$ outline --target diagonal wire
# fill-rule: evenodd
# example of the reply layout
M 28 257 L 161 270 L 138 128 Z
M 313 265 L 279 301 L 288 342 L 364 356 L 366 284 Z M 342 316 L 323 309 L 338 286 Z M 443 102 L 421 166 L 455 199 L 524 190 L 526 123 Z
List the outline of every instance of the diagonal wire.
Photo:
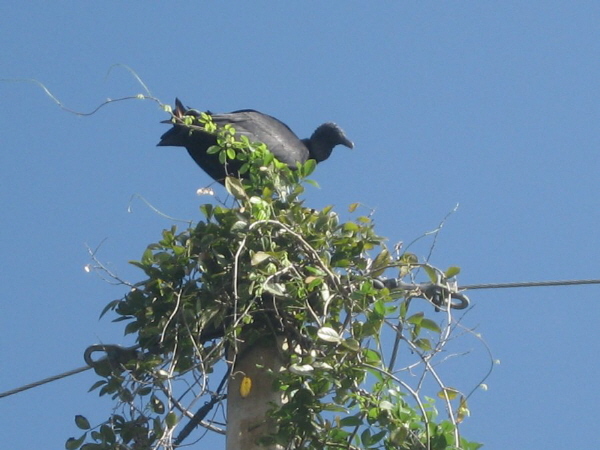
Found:
M 0 398 L 6 397 L 17 393 L 55 381 L 88 370 L 92 368 L 91 366 L 84 366 L 79 368 L 68 371 L 58 375 L 52 376 L 36 382 L 32 383 L 4 392 L 0 393 Z
M 564 286 L 579 285 L 600 284 L 600 279 L 586 279 L 582 280 L 566 280 L 546 281 L 524 282 L 500 283 L 477 284 L 460 286 L 458 290 L 494 289 L 507 288 L 537 287 L 548 286 Z
M 489 289 L 512 288 L 560 286 L 587 285 L 600 284 L 600 279 L 584 279 L 582 280 L 566 280 L 544 281 L 522 282 L 499 283 L 476 284 L 460 286 L 458 291 L 470 290 Z M 36 382 L 32 383 L 7 391 L 0 393 L 0 399 L 27 390 L 88 370 L 92 368 L 91 366 L 84 366 L 79 368 L 68 371 L 58 375 L 52 376 Z

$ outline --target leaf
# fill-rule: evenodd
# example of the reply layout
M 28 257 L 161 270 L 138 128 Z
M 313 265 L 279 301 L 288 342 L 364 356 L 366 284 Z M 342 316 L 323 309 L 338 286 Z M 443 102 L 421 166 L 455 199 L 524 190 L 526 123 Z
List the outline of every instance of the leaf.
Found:
M 121 300 L 119 299 L 109 302 L 106 306 L 105 306 L 101 313 L 99 318 L 101 318 L 110 310 L 114 308 L 119 304 Z
M 252 388 L 252 380 L 250 377 L 244 376 L 240 384 L 240 395 L 242 398 L 246 398 L 250 393 Z
M 200 206 L 200 209 L 204 216 L 208 219 L 209 219 L 212 217 L 213 213 L 213 205 L 209 204 L 204 204 Z
M 423 338 L 419 339 L 417 339 L 412 342 L 419 348 L 424 351 L 431 351 L 432 349 L 433 348 L 429 339 Z
M 242 184 L 241 180 L 237 178 L 229 176 L 225 178 L 225 187 L 228 192 L 234 197 L 239 200 L 247 199 L 248 197 L 246 193 Z
M 238 172 L 239 172 L 240 175 L 247 173 L 251 166 L 247 163 L 244 163 L 240 168 Z M 241 155 L 243 154 L 239 154 L 238 157 L 239 160 Z
M 169 412 L 166 417 L 165 420 L 166 423 L 169 428 L 174 428 L 178 421 L 177 416 L 174 412 Z
M 155 413 L 159 414 L 163 414 L 165 410 L 165 407 L 163 402 L 155 396 L 152 396 L 152 397 L 150 401 L 152 409 Z
M 213 145 L 207 149 L 207 154 L 215 154 L 220 152 L 221 151 L 221 147 L 217 146 L 218 145 Z
M 237 220 L 231 227 L 231 231 L 238 231 L 245 230 L 248 225 L 247 222 L 246 222 L 242 220 Z
M 268 283 L 264 285 L 264 290 L 276 296 L 280 297 L 285 296 L 286 292 L 285 287 L 283 284 L 279 283 Z
M 259 215 L 265 216 L 264 219 L 268 218 L 269 214 L 269 203 L 257 196 L 253 196 L 249 198 L 249 201 L 252 206 L 252 210 L 257 219 Z M 261 220 L 263 219 L 258 219 Z
M 343 225 L 343 229 L 346 231 L 356 232 L 359 231 L 360 228 L 356 223 L 352 222 L 347 222 Z
M 342 341 L 342 337 L 333 329 L 329 327 L 321 327 L 317 332 L 317 336 L 322 340 L 328 342 L 335 343 L 339 343 Z
M 75 418 L 75 423 L 77 427 L 83 430 L 87 430 L 91 428 L 89 421 L 83 416 L 81 415 L 76 415 Z
M 340 268 L 345 268 L 350 266 L 351 264 L 351 260 L 344 258 L 340 259 L 337 259 L 331 263 L 332 266 Z
M 390 259 L 391 259 L 389 251 L 385 248 L 377 255 L 372 264 L 375 269 L 385 266 L 386 266 L 390 263 Z
M 455 276 L 460 273 L 460 267 L 452 266 L 446 270 L 444 274 L 446 278 L 451 278 Z
M 115 442 L 116 438 L 115 434 L 112 428 L 106 424 L 105 424 L 100 427 L 100 433 L 104 442 L 111 444 Z
M 437 333 L 441 333 L 441 329 L 437 323 L 430 319 L 424 318 L 420 321 L 420 326 L 431 331 L 433 331 Z
M 342 345 L 348 349 L 352 351 L 357 352 L 360 350 L 360 344 L 357 340 L 353 338 L 350 338 L 343 341 L 342 340 Z
M 252 266 L 256 266 L 267 260 L 272 257 L 268 253 L 260 251 L 254 254 L 251 259 L 251 264 Z
M 152 388 L 151 386 L 147 386 L 142 388 L 141 388 L 137 391 L 137 395 L 142 396 L 148 395 L 152 392 Z
M 373 307 L 373 311 L 381 318 L 385 317 L 386 307 L 385 309 L 385 304 L 382 299 L 378 299 L 374 304 Z
M 333 370 L 333 368 L 330 364 L 323 362 L 317 361 L 313 363 L 313 367 L 316 369 L 325 370 Z
M 303 376 L 312 374 L 314 372 L 314 368 L 310 365 L 306 364 L 305 365 L 291 364 L 288 370 L 294 374 Z
M 90 392 L 96 389 L 101 386 L 105 385 L 107 383 L 106 380 L 100 380 L 95 383 L 89 388 L 88 392 Z
M 316 167 L 316 161 L 313 159 L 309 159 L 304 163 L 303 170 L 303 176 L 306 177 L 310 175 L 315 169 Z
M 437 273 L 434 268 L 428 265 L 424 265 L 423 268 L 427 274 L 429 278 L 432 283 L 437 283 L 438 279 L 438 277 Z
M 393 430 L 392 431 L 390 435 L 390 442 L 394 444 L 399 445 L 404 444 L 408 436 L 408 430 L 405 425 L 400 427 Z
M 355 211 L 360 204 L 361 203 L 353 203 L 349 206 L 348 211 L 351 213 Z
M 361 433 L 360 438 L 364 448 L 366 448 L 370 446 L 371 444 L 371 433 L 369 429 L 367 428 Z
M 394 409 L 394 405 L 390 402 L 386 400 L 380 401 L 379 408 L 383 410 L 391 411 Z
M 388 431 L 388 430 L 385 429 L 371 436 L 371 445 L 375 444 L 377 443 L 387 435 Z
M 155 375 L 157 378 L 165 380 L 169 378 L 169 372 L 163 369 L 160 369 L 155 372 Z
M 305 278 L 304 282 L 308 285 L 307 287 L 309 291 L 322 284 L 323 284 L 323 278 L 321 277 L 313 276 L 309 276 Z
M 390 263 L 391 259 L 390 254 L 388 250 L 384 248 L 377 256 L 374 260 L 372 264 L 372 276 L 377 277 L 381 275 Z
M 345 427 L 356 427 L 362 425 L 363 422 L 360 417 L 359 417 L 355 415 L 354 416 L 350 416 L 342 418 L 339 422 L 340 426 Z
M 144 265 L 149 265 L 153 264 L 154 260 L 153 255 L 154 257 L 152 250 L 148 247 L 144 252 L 141 259 L 141 263 Z
M 87 433 L 84 433 L 81 437 L 77 439 L 73 438 L 69 438 L 66 442 L 64 447 L 68 450 L 74 450 L 79 448 L 84 441 L 87 436 Z
M 319 184 L 315 181 L 310 179 L 306 179 L 305 182 L 306 183 L 311 185 L 316 188 L 319 188 Z
M 322 405 L 323 410 L 335 412 L 339 412 L 348 413 L 348 409 L 342 406 L 338 405 L 334 403 L 323 403 L 323 407 Z
M 424 315 L 424 313 L 423 312 L 419 312 L 411 316 L 407 319 L 407 323 L 408 322 L 415 325 L 420 325 L 423 319 Z
M 418 262 L 418 258 L 415 254 L 411 253 L 405 253 L 400 257 L 400 261 L 404 264 L 417 264 Z
M 163 434 L 163 429 L 161 421 L 159 417 L 154 417 L 153 421 L 152 419 L 153 426 L 152 428 L 155 435 L 160 436 Z
M 457 410 L 457 423 L 461 423 L 466 417 L 470 416 L 470 411 L 468 407 L 466 398 L 462 395 L 460 398 L 459 406 Z
M 381 357 L 377 351 L 371 349 L 367 349 L 365 350 L 364 350 L 363 354 L 365 358 L 365 362 L 371 365 L 378 366 L 381 362 Z
M 126 335 L 134 333 L 138 331 L 140 327 L 140 325 L 137 321 L 135 322 L 131 322 L 127 324 L 125 328 L 124 333 Z
M 437 396 L 442 399 L 446 399 L 446 395 L 449 400 L 452 400 L 456 398 L 459 393 L 457 389 L 449 387 L 445 387 L 440 391 L 438 392 Z

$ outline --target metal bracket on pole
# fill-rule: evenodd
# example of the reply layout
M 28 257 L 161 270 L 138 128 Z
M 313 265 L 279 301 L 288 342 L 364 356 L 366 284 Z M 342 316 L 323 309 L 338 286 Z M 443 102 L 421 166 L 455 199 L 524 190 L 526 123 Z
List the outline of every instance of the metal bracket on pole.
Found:
M 399 289 L 410 293 L 406 297 L 415 298 L 423 298 L 435 305 L 436 309 L 448 307 L 460 310 L 467 308 L 470 303 L 469 297 L 459 292 L 457 288 L 452 286 L 447 283 L 444 284 L 441 280 L 436 283 L 407 283 L 403 282 L 399 279 L 389 278 L 391 279 L 381 278 L 375 279 L 375 287 L 382 288 L 387 288 L 391 290 Z

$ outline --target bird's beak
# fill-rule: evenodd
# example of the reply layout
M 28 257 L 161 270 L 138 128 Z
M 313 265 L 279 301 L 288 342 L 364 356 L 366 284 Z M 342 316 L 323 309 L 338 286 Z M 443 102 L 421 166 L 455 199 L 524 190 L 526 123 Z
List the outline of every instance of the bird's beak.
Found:
M 342 140 L 341 144 L 351 149 L 355 148 L 354 147 L 354 143 L 348 139 L 344 137 L 343 142 Z

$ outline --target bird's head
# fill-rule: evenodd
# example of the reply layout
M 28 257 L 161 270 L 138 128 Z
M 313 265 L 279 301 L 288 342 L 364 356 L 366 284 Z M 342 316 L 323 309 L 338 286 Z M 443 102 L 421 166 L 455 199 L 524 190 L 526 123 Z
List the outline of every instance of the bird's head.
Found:
M 317 128 L 309 139 L 304 139 L 303 141 L 309 150 L 311 159 L 312 158 L 319 162 L 326 160 L 331 154 L 334 147 L 338 145 L 342 145 L 352 149 L 354 146 L 353 142 L 348 139 L 342 129 L 337 124 L 329 122 L 321 125 Z

